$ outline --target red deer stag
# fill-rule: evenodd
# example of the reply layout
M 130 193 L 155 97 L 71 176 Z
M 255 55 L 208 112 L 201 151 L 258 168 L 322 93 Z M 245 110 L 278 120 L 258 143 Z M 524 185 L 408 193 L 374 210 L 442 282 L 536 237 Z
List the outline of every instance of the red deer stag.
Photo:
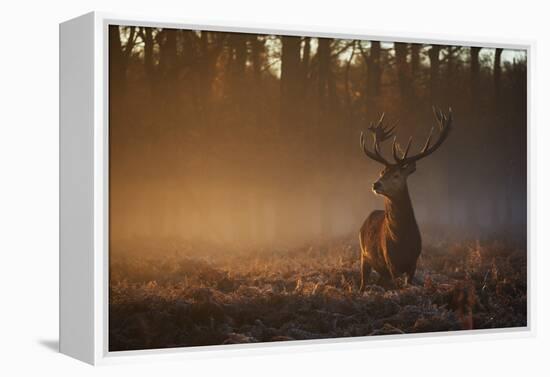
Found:
M 434 108 L 434 112 L 439 130 L 437 142 L 430 144 L 435 130 L 435 125 L 432 129 L 420 153 L 409 157 L 408 154 L 412 140 L 411 136 L 404 152 L 397 142 L 393 132 L 395 127 L 386 127 L 382 124 L 384 115 L 375 123 L 370 125 L 369 130 L 373 136 L 373 151 L 369 150 L 365 144 L 365 136 L 361 133 L 360 144 L 365 154 L 370 158 L 384 165 L 379 178 L 372 186 L 373 193 L 384 197 L 385 203 L 385 210 L 374 210 L 365 221 L 360 231 L 361 263 L 361 292 L 365 289 L 371 269 L 377 271 L 382 281 L 387 282 L 405 274 L 406 280 L 412 282 L 416 268 L 417 260 L 421 252 L 421 237 L 414 213 L 407 185 L 407 177 L 416 170 L 416 161 L 429 155 L 439 148 L 448 136 L 452 122 L 452 113 L 450 108 L 448 115 Z M 394 164 L 382 157 L 380 143 L 385 141 L 394 135 L 392 148 Z

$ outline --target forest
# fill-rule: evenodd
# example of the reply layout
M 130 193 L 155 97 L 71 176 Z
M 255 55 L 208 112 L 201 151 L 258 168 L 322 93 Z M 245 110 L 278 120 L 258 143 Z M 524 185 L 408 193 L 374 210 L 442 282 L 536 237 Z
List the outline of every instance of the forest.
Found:
M 238 33 L 110 25 L 109 32 L 109 153 L 110 349 L 115 350 L 434 331 L 521 326 L 526 325 L 527 153 L 527 51 L 484 47 Z M 454 127 L 442 149 L 420 163 L 409 187 L 424 246 L 416 285 L 380 287 L 373 278 L 367 293 L 358 293 L 359 227 L 372 210 L 383 208 L 382 200 L 370 191 L 382 167 L 364 156 L 359 145 L 359 134 L 384 113 L 386 121 L 394 125 L 401 145 L 412 135 L 412 151 L 420 149 L 434 122 L 431 106 L 454 111 Z
M 418 149 L 433 123 L 432 106 L 454 109 L 456 127 L 447 146 L 432 158 L 425 161 L 411 185 L 419 221 L 431 227 L 443 226 L 449 233 L 466 232 L 478 237 L 493 231 L 524 233 L 526 214 L 526 55 L 500 49 L 341 40 L 321 38 L 272 36 L 113 26 L 110 31 L 110 91 L 111 193 L 116 210 L 113 221 L 121 235 L 132 237 L 132 232 L 171 235 L 187 232 L 191 239 L 205 232 L 194 218 L 200 215 L 203 227 L 218 228 L 223 242 L 266 241 L 283 238 L 304 240 L 348 234 L 376 204 L 368 189 L 381 168 L 364 157 L 358 145 L 359 133 L 384 112 L 390 121 L 399 121 L 398 136 L 404 140 L 413 134 Z M 162 199 L 157 195 L 154 181 L 163 183 Z M 147 219 L 132 211 L 138 201 Z M 127 214 L 135 220 L 129 223 L 122 214 Z M 502 61 L 505 54 L 513 58 Z

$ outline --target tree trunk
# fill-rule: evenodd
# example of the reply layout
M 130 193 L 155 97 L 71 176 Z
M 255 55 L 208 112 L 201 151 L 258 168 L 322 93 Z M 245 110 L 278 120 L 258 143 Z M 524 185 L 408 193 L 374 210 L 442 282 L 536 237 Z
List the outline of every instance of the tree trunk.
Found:
M 417 43 L 413 43 L 410 45 L 411 53 L 411 74 L 413 82 L 417 77 L 420 72 L 420 52 L 422 45 Z
M 472 106 L 472 110 L 476 111 L 474 110 L 479 106 L 478 102 L 480 97 L 479 92 L 480 68 L 479 59 L 480 47 L 470 47 L 470 87 Z
M 253 113 L 255 127 L 259 129 L 262 124 L 262 111 L 264 98 L 262 88 L 262 59 L 264 51 L 264 42 L 256 35 L 252 34 L 249 36 L 250 48 L 250 56 L 253 74 L 253 85 L 251 93 L 251 98 L 255 99 L 256 102 L 254 106 L 251 106 Z
M 280 83 L 281 92 L 280 129 L 282 133 L 287 136 L 293 132 L 298 124 L 298 119 L 301 111 L 300 84 L 301 64 L 300 53 L 301 41 L 300 37 L 282 36 L 281 78 Z
M 229 84 L 230 98 L 234 99 L 235 110 L 239 112 L 243 110 L 246 101 L 247 93 L 244 86 L 247 56 L 247 36 L 244 34 L 237 33 L 239 34 L 232 34 L 230 38 L 231 59 L 229 63 L 229 70 L 230 74 L 228 78 Z
M 318 68 L 318 100 L 319 110 L 320 114 L 324 114 L 327 112 L 328 100 L 329 96 L 330 64 L 331 57 L 330 56 L 330 44 L 331 40 L 326 38 L 318 38 L 318 50 L 317 54 Z
M 333 78 L 331 68 L 331 47 L 332 39 L 324 38 L 318 38 L 318 45 L 317 57 L 318 69 L 318 88 L 317 97 L 318 101 L 317 122 L 317 134 L 321 136 L 317 141 L 316 148 L 319 154 L 323 149 L 326 140 L 332 140 L 335 128 L 333 116 L 336 108 Z M 319 239 L 330 238 L 332 231 L 332 212 L 330 204 L 329 186 L 326 177 L 326 173 L 331 171 L 334 163 L 334 156 L 331 154 L 325 154 L 316 161 L 324 168 L 315 170 L 317 175 L 315 180 L 316 184 L 315 190 L 319 196 L 320 200 L 319 206 L 320 228 Z
M 445 91 L 439 94 L 443 97 L 446 104 L 453 102 L 456 84 L 457 61 L 457 57 L 460 53 L 460 47 L 450 46 L 446 48 L 447 52 L 446 63 L 445 86 Z
M 430 49 L 428 54 L 430 62 L 430 100 L 433 105 L 438 98 L 439 90 L 440 61 L 439 56 L 441 47 L 438 45 L 433 45 Z
M 501 75 L 502 71 L 501 64 L 501 57 L 503 50 L 502 48 L 496 48 L 495 53 L 493 70 L 494 88 L 494 94 L 496 107 L 498 110 L 501 100 Z
M 352 45 L 352 51 L 345 65 L 344 83 L 345 99 L 347 119 L 348 124 L 351 124 L 354 115 L 350 90 L 350 79 L 349 75 L 352 62 L 355 56 L 356 46 L 356 41 L 354 41 Z M 351 126 L 346 128 L 351 132 Z
M 302 94 L 306 94 L 309 81 L 309 71 L 311 52 L 311 37 L 304 37 L 304 44 L 302 60 Z
M 126 68 L 124 62 L 122 44 L 121 42 L 119 26 L 113 25 L 109 25 L 109 80 L 111 95 L 118 95 L 124 91 L 126 82 Z
M 503 103 L 501 89 L 501 81 L 502 71 L 501 62 L 502 48 L 496 48 L 493 65 L 494 105 L 494 115 L 496 124 L 504 124 L 503 128 L 499 130 L 504 137 L 505 145 L 502 152 L 498 155 L 503 168 L 501 169 L 502 179 L 505 183 L 504 188 L 505 201 L 504 220 L 507 226 L 513 225 L 514 220 L 513 216 L 514 188 L 515 182 L 509 178 L 514 176 L 510 161 L 514 158 L 511 158 L 510 149 L 509 145 L 514 138 L 511 134 L 510 129 L 510 122 L 507 118 L 507 114 L 506 110 L 502 108 Z
M 230 78 L 233 84 L 237 83 L 243 78 L 245 71 L 246 67 L 247 53 L 246 35 L 242 34 L 232 34 L 229 41 L 230 50 L 230 54 L 229 69 L 231 77 Z
M 110 82 L 113 86 L 110 88 L 114 90 L 113 95 L 123 94 L 126 90 L 127 80 L 127 69 L 132 52 L 135 45 L 136 33 L 136 27 L 132 26 L 127 28 L 128 34 L 125 45 L 122 45 L 120 34 L 121 30 L 118 26 L 109 26 L 109 60 Z
M 399 90 L 401 99 L 404 104 L 410 103 L 410 99 L 412 96 L 411 89 L 411 81 L 409 68 L 407 64 L 407 55 L 408 51 L 407 44 L 395 42 L 394 45 L 396 62 L 398 81 Z
M 210 99 L 212 84 L 214 77 L 215 66 L 224 45 L 226 34 L 218 34 L 205 31 L 201 31 L 200 35 L 199 44 L 200 58 L 198 64 L 199 88 L 199 104 L 200 112 L 205 115 Z
M 159 33 L 162 33 L 159 38 L 161 42 L 160 46 L 159 69 L 164 81 L 168 83 L 174 84 L 174 81 L 177 77 L 177 45 L 176 34 L 177 30 L 173 29 L 164 29 Z
M 157 36 L 159 47 L 158 79 L 159 89 L 154 95 L 160 100 L 159 104 L 162 110 L 165 114 L 166 121 L 162 123 L 163 127 L 170 127 L 177 123 L 178 113 L 180 109 L 178 105 L 178 76 L 179 70 L 177 58 L 177 41 L 176 36 L 177 30 L 173 29 L 163 29 Z
M 262 64 L 262 56 L 264 48 L 264 44 L 263 41 L 260 41 L 257 35 L 250 35 L 251 55 L 251 61 L 254 79 L 256 86 L 259 86 L 261 80 Z
M 366 91 L 368 99 L 372 99 L 380 95 L 381 77 L 381 67 L 380 63 L 381 53 L 381 47 L 380 42 L 376 41 L 372 41 L 368 60 L 367 75 L 367 89 Z
M 154 46 L 154 40 L 152 32 L 152 28 L 148 27 L 144 27 L 146 28 L 142 28 L 142 36 L 144 40 L 144 66 L 146 74 L 150 83 L 152 87 L 155 80 L 155 76 L 153 56 Z

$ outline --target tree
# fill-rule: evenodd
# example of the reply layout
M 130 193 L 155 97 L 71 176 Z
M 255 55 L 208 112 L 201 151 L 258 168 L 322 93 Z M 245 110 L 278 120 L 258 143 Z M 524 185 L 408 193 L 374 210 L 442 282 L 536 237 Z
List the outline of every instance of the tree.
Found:
M 503 50 L 502 48 L 496 48 L 495 51 L 494 61 L 493 68 L 494 92 L 495 103 L 497 108 L 499 107 L 501 100 L 501 76 L 502 72 L 501 61 L 501 57 Z
M 172 29 L 162 29 L 157 35 L 157 39 L 160 51 L 159 64 L 158 64 L 160 73 L 163 79 L 172 80 L 176 74 L 177 70 L 177 53 L 176 30 Z
M 420 70 L 420 53 L 422 46 L 421 44 L 413 43 L 411 45 L 410 43 L 411 57 L 411 72 L 412 80 L 414 81 L 418 75 Z
M 292 233 L 289 220 L 299 223 L 308 211 L 316 215 L 307 221 L 312 236 L 329 235 L 361 221 L 364 211 L 347 208 L 375 207 L 364 195 L 375 169 L 366 169 L 357 147 L 358 130 L 366 130 L 365 119 L 372 120 L 385 110 L 389 120 L 402 119 L 397 138 L 415 137 L 411 150 L 418 149 L 417 137 L 429 132 L 428 110 L 432 104 L 441 107 L 452 106 L 456 114 L 457 127 L 448 146 L 420 172 L 434 178 L 419 195 L 420 203 L 432 203 L 440 215 L 435 221 L 426 206 L 419 206 L 418 220 L 474 228 L 477 222 L 517 221 L 523 205 L 517 200 L 524 181 L 523 143 L 525 136 L 525 60 L 510 62 L 502 49 L 495 50 L 494 61 L 487 62 L 480 48 L 396 43 L 389 52 L 382 43 L 307 37 L 288 37 L 140 27 L 118 26 L 109 29 L 110 57 L 109 61 L 111 100 L 125 102 L 111 106 L 112 139 L 125 148 L 113 148 L 113 156 L 133 151 L 126 159 L 136 161 L 135 169 L 157 177 L 169 171 L 178 176 L 177 182 L 206 179 L 192 169 L 239 177 L 223 183 L 245 197 L 258 198 L 238 206 L 277 234 Z M 224 194 L 211 192 L 193 204 L 195 211 L 214 211 Z M 235 226 L 235 237 L 253 225 Z M 119 162 L 112 169 L 125 170 L 127 162 Z M 246 180 L 258 171 L 258 181 Z M 491 192 L 491 198 L 482 198 L 480 192 Z M 235 161 L 239 161 L 238 171 L 232 170 Z M 395 102 L 396 93 L 404 101 Z M 211 207 L 199 203 L 203 198 Z
M 256 86 L 260 85 L 261 76 L 262 72 L 263 56 L 265 52 L 265 41 L 258 36 L 253 34 L 249 34 L 249 40 L 251 48 L 251 62 L 253 73 L 253 75 Z
M 396 63 L 398 82 L 399 90 L 402 101 L 402 103 L 406 104 L 410 103 L 410 100 L 412 96 L 411 75 L 409 67 L 407 63 L 408 47 L 406 43 L 395 42 L 394 45 Z
M 280 81 L 281 95 L 281 109 L 280 113 L 281 125 L 281 131 L 286 134 L 297 126 L 298 120 L 300 117 L 300 105 L 301 100 L 300 95 L 301 77 L 301 62 L 300 55 L 301 39 L 298 37 L 284 36 L 282 38 L 281 67 L 281 77 Z
M 230 76 L 229 78 L 235 85 L 239 85 L 241 80 L 245 73 L 247 57 L 247 36 L 239 33 L 235 33 L 230 36 L 229 43 L 230 56 L 229 65 Z
M 304 37 L 304 44 L 302 62 L 302 91 L 304 95 L 307 91 L 309 80 L 310 65 L 311 45 L 311 37 Z
M 372 41 L 368 60 L 367 87 L 367 97 L 372 98 L 376 97 L 380 94 L 381 80 L 381 75 L 382 73 L 380 61 L 381 57 L 381 45 L 379 41 Z
M 352 50 L 346 62 L 345 67 L 344 84 L 345 100 L 347 109 L 346 110 L 350 118 L 354 116 L 350 91 L 351 91 L 350 86 L 350 73 L 352 62 L 354 59 L 357 47 L 357 41 L 353 41 L 351 48 Z M 351 119 L 348 118 L 347 122 L 349 125 Z M 351 126 L 346 128 L 351 132 Z
M 366 81 L 364 93 L 367 113 L 372 113 L 376 111 L 375 106 L 375 100 L 380 94 L 382 71 L 380 62 L 381 56 L 381 46 L 379 41 L 370 41 L 370 50 L 368 54 L 360 41 L 358 44 L 359 49 L 366 67 Z
M 440 69 L 440 54 L 441 46 L 437 45 L 433 45 L 428 52 L 430 63 L 430 79 L 429 86 L 430 96 L 430 100 L 433 104 L 438 98 L 439 89 Z
M 205 31 L 201 31 L 198 43 L 198 55 L 196 72 L 198 76 L 198 96 L 199 110 L 203 115 L 207 114 L 207 110 L 210 99 L 212 85 L 215 75 L 215 70 L 216 64 L 221 53 L 228 35 L 227 33 L 217 33 Z
M 472 109 L 476 109 L 478 105 L 480 94 L 479 96 L 480 71 L 479 56 L 481 48 L 479 47 L 471 47 L 470 50 L 470 94 L 472 105 Z
M 120 37 L 121 33 L 120 27 L 116 25 L 110 25 L 109 28 L 109 70 L 110 84 L 113 91 L 112 95 L 117 95 L 126 91 L 127 71 L 130 56 L 135 45 L 136 33 L 136 27 L 128 27 L 128 34 L 126 44 L 123 45 Z
M 331 60 L 331 39 L 325 38 L 318 38 L 318 45 L 317 59 L 318 63 L 318 96 L 319 110 L 321 114 L 325 114 L 330 111 L 329 107 L 333 104 L 334 96 L 334 89 L 332 85 Z
M 149 27 L 140 27 L 139 31 L 139 35 L 142 40 L 144 45 L 143 49 L 144 55 L 144 64 L 145 72 L 152 89 L 156 78 L 155 75 L 155 70 L 153 57 L 154 47 L 155 41 L 153 35 L 153 29 Z
M 328 118 L 332 113 L 333 109 L 331 105 L 332 95 L 331 80 L 332 82 L 331 71 L 331 44 L 332 40 L 327 38 L 318 38 L 318 49 L 317 53 L 318 71 L 318 91 L 317 95 L 318 101 L 318 108 L 317 112 L 318 118 L 317 126 L 321 136 L 330 128 L 330 122 Z M 319 204 L 320 210 L 320 237 L 326 237 L 331 234 L 332 230 L 331 212 L 329 196 L 329 192 L 325 180 L 325 175 L 319 169 L 319 175 L 317 178 L 317 194 L 320 200 Z M 328 170 L 332 168 L 333 159 L 331 155 L 326 155 L 322 157 L 322 165 Z M 318 140 L 317 150 L 322 150 L 323 142 L 323 138 Z
M 459 57 L 463 47 L 457 46 L 448 46 L 444 49 L 446 53 L 445 59 L 446 63 L 445 68 L 445 90 L 439 93 L 441 97 L 441 94 L 445 103 L 449 103 L 454 102 L 457 84 L 458 84 L 456 80 L 458 70 L 459 62 Z
M 229 46 L 228 77 L 227 76 L 228 87 L 228 94 L 234 103 L 236 111 L 242 111 L 245 104 L 248 91 L 244 90 L 246 66 L 248 56 L 247 35 L 239 33 L 234 33 L 230 35 L 228 42 Z

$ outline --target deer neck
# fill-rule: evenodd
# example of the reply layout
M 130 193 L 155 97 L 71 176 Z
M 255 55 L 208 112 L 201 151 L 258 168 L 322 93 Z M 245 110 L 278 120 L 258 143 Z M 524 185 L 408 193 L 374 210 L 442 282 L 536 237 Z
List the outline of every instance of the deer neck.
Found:
M 393 198 L 385 198 L 385 220 L 386 226 L 393 240 L 397 240 L 401 237 L 411 233 L 418 229 L 412 205 L 407 187 L 405 187 L 401 194 Z

